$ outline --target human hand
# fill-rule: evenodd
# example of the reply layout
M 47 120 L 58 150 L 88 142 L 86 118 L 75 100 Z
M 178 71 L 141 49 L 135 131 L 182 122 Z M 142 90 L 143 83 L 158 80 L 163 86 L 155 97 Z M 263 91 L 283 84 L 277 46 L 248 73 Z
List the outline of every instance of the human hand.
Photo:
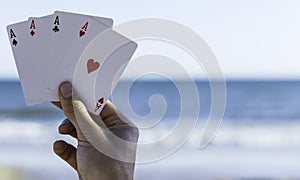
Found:
M 77 149 L 72 145 L 62 140 L 56 141 L 53 145 L 54 152 L 76 170 L 80 178 L 85 180 L 104 179 L 123 179 L 133 179 L 136 150 L 136 143 L 138 140 L 139 133 L 137 127 L 132 124 L 111 102 L 107 102 L 99 116 L 97 118 L 95 115 L 89 114 L 84 105 L 81 101 L 72 97 L 72 84 L 65 82 L 60 85 L 59 90 L 59 94 L 60 102 L 51 102 L 56 106 L 63 110 L 68 119 L 64 120 L 62 124 L 58 127 L 59 133 L 70 135 L 78 140 L 78 144 Z M 114 143 L 108 135 L 102 131 L 102 127 L 96 126 L 103 122 L 108 129 L 116 136 L 133 144 L 133 146 L 123 146 L 124 149 L 109 147 L 111 151 L 122 158 L 130 160 L 126 162 L 110 157 L 102 153 L 89 142 L 87 137 L 83 133 L 78 124 L 79 120 L 85 123 L 85 128 L 91 129 L 91 132 L 95 132 L 93 135 L 102 146 L 113 145 Z

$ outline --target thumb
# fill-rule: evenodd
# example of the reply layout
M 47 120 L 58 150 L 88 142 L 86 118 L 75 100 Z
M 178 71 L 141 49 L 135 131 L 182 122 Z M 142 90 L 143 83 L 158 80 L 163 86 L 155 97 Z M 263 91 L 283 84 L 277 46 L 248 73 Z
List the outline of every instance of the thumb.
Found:
M 85 137 L 79 137 L 83 135 L 82 134 L 78 126 L 78 118 L 90 119 L 91 118 L 87 110 L 84 105 L 79 99 L 75 99 L 72 97 L 72 93 L 74 89 L 71 83 L 67 82 L 63 82 L 59 87 L 59 96 L 62 108 L 66 116 L 72 123 L 75 127 L 77 132 L 78 138 L 78 139 L 85 140 Z
M 60 85 L 59 90 L 59 96 L 62 108 L 65 114 L 75 127 L 76 129 L 78 140 L 85 142 L 87 142 L 87 138 L 89 142 L 93 141 L 95 146 L 95 144 L 100 144 L 107 147 L 111 147 L 111 145 L 107 138 L 106 133 L 102 128 L 107 128 L 103 122 L 100 116 L 96 116 L 96 115 L 92 118 L 84 105 L 79 99 L 79 98 L 73 98 L 72 95 L 72 89 L 74 90 L 76 97 L 77 97 L 76 91 L 69 82 L 65 82 Z M 99 124 L 95 123 L 99 121 Z M 80 127 L 79 129 L 79 125 L 80 123 Z

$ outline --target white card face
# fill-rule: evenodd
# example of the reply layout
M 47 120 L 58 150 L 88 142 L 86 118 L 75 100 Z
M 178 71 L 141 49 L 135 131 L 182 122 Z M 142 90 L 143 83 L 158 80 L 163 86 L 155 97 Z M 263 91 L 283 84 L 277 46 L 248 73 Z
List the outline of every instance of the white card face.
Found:
M 30 101 L 38 101 L 42 102 L 49 99 L 44 91 L 45 87 L 45 71 L 47 67 L 46 64 L 48 62 L 49 46 L 50 36 L 51 32 L 49 28 L 52 20 L 52 16 L 44 16 L 46 17 L 34 18 L 29 18 L 28 22 L 28 26 L 26 30 L 28 36 L 27 45 L 28 55 L 30 59 L 31 66 L 30 67 L 31 72 L 33 71 L 36 76 L 31 76 L 31 83 L 32 89 L 36 89 L 34 97 L 30 98 Z
M 57 64 L 56 73 L 53 74 L 52 77 L 47 79 L 47 85 L 49 88 L 54 87 L 54 89 L 57 89 L 62 82 L 67 81 L 72 82 L 73 80 L 73 74 L 78 61 L 80 56 L 84 50 L 93 39 L 99 34 L 107 29 L 107 26 L 106 26 L 93 18 L 88 16 L 85 16 L 84 20 L 83 20 L 81 25 L 77 27 L 77 32 L 74 38 L 73 39 L 71 44 L 65 55 L 61 61 Z M 56 91 L 51 98 L 51 100 L 55 100 L 53 101 L 59 100 L 58 96 Z
M 74 72 L 73 84 L 77 91 L 81 99 L 84 103 L 89 111 L 94 114 L 99 115 L 103 108 L 107 99 L 110 97 L 113 90 L 116 84 L 129 61 L 132 56 L 137 48 L 137 44 L 131 41 L 125 37 L 114 31 L 110 29 L 108 29 L 97 36 L 88 46 L 81 55 Z
M 58 101 L 58 87 L 62 82 L 67 81 L 71 82 L 76 89 L 81 99 L 91 113 L 99 115 L 103 108 L 107 99 L 109 98 L 126 66 L 137 48 L 137 44 L 111 29 L 112 23 L 112 19 L 57 11 L 52 15 L 46 16 L 39 18 L 29 18 L 29 20 L 7 26 L 7 31 L 16 63 L 25 99 L 27 105 L 32 105 L 47 101 Z
M 66 12 L 56 11 L 53 16 L 52 25 L 51 29 L 52 31 L 50 47 L 49 52 L 49 60 L 47 64 L 47 68 L 45 82 L 46 85 L 45 92 L 50 95 L 49 100 L 58 100 L 57 92 L 58 86 L 56 81 L 60 79 L 54 79 L 57 74 L 56 70 L 60 63 L 64 58 L 71 46 L 75 46 L 77 42 L 73 42 L 74 38 L 78 36 L 80 32 L 79 30 L 83 29 L 89 31 L 90 27 L 89 28 L 90 24 L 88 24 L 87 28 L 83 28 L 85 22 L 87 18 L 93 19 L 96 22 L 106 28 L 111 27 L 113 23 L 112 19 L 99 17 L 95 17 L 78 14 L 70 13 Z M 82 37 L 88 36 L 86 31 L 81 32 Z
M 38 76 L 40 74 L 35 74 L 36 72 L 31 70 L 31 61 L 30 54 L 28 50 L 28 46 L 27 41 L 29 36 L 28 35 L 28 21 L 24 21 L 22 22 L 10 25 L 7 26 L 8 37 L 9 37 L 14 57 L 18 72 L 23 92 L 25 99 L 27 105 L 33 105 L 39 103 L 34 101 L 35 93 L 40 90 L 31 87 L 33 83 L 32 79 L 34 76 Z
M 68 14 L 70 15 L 77 16 L 77 18 L 80 16 L 86 16 L 94 18 L 101 23 L 108 27 L 112 27 L 113 25 L 113 20 L 110 18 L 96 16 L 92 16 L 83 14 L 74 13 L 62 11 L 55 11 L 54 13 Z

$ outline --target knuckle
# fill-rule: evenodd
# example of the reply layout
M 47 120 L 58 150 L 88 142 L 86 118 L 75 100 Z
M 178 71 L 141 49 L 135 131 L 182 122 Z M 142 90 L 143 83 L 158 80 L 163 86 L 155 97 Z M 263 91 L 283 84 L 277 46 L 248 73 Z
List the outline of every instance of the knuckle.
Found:
M 132 127 L 132 133 L 136 135 L 136 137 L 139 137 L 139 129 L 135 126 L 136 127 Z
M 75 113 L 83 111 L 85 107 L 81 101 L 77 100 L 72 100 L 74 101 L 70 101 L 66 103 L 65 102 L 63 109 L 66 116 L 73 115 Z
M 78 100 L 73 100 L 73 112 L 80 112 L 84 110 L 85 108 L 84 104 L 80 101 Z
M 68 102 L 63 104 L 63 109 L 66 115 L 69 114 L 73 113 L 74 112 L 72 102 L 70 101 Z
M 68 161 L 70 158 L 71 152 L 66 150 L 63 154 L 60 155 L 60 157 L 66 161 Z

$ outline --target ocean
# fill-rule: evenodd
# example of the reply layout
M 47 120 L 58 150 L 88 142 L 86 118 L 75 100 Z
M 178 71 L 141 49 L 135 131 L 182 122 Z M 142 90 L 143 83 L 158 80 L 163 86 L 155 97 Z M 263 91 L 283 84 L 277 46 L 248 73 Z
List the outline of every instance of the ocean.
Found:
M 200 105 L 200 110 L 197 125 L 190 138 L 184 145 L 172 154 L 160 160 L 150 163 L 136 165 L 135 175 L 136 179 L 261 179 L 300 179 L 300 90 L 300 81 L 267 81 L 233 80 L 226 82 L 227 94 L 226 108 L 221 126 L 215 138 L 210 145 L 203 150 L 199 149 L 200 136 L 203 130 L 210 111 L 211 101 L 211 93 L 209 83 L 205 81 L 196 81 Z M 30 107 L 26 106 L 19 81 L 4 81 L 0 81 L 0 174 L 7 179 L 76 179 L 76 173 L 70 168 L 52 152 L 52 143 L 58 139 L 64 139 L 76 145 L 76 141 L 69 137 L 65 137 L 57 133 L 57 126 L 65 118 L 62 112 L 49 103 L 44 103 Z M 167 105 L 161 120 L 165 125 L 154 131 L 141 133 L 140 142 L 154 141 L 160 133 L 165 134 L 170 131 L 169 124 L 174 124 L 180 115 L 181 109 L 181 96 L 176 86 L 184 86 L 188 82 L 180 81 L 175 84 L 169 81 L 139 80 L 131 84 L 128 99 L 124 96 L 120 96 L 129 82 L 125 81 L 119 82 L 111 99 L 114 103 L 114 97 L 123 98 L 116 100 L 116 104 L 124 114 L 130 113 L 127 107 L 129 103 L 132 110 L 138 117 L 144 117 L 151 113 L 150 97 L 155 94 L 161 95 Z M 195 118 L 186 113 L 183 121 L 189 121 Z M 186 110 L 193 109 L 194 104 L 189 104 Z M 159 102 L 152 103 L 158 107 L 163 106 Z M 192 94 L 189 98 L 195 98 Z

